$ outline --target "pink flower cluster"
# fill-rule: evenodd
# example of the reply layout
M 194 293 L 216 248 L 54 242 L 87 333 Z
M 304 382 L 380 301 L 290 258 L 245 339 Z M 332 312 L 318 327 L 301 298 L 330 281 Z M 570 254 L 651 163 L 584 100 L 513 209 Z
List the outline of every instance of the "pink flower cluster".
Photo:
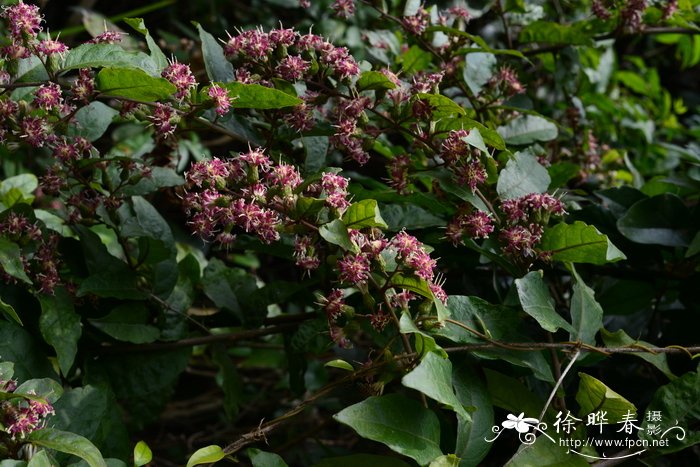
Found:
M 456 175 L 457 180 L 460 184 L 469 186 L 472 191 L 476 191 L 478 185 L 483 184 L 488 176 L 479 156 L 479 150 L 470 146 L 464 139 L 470 134 L 468 130 L 460 129 L 462 130 L 451 130 L 441 145 L 440 156 L 445 162 L 447 167 Z
M 326 196 L 325 201 L 327 205 L 341 212 L 349 207 L 350 203 L 347 199 L 348 192 L 347 194 L 348 179 L 338 175 L 328 172 L 322 174 L 321 186 Z
M 494 225 L 491 216 L 486 212 L 479 210 L 474 210 L 473 212 L 456 216 L 454 220 L 447 225 L 446 236 L 455 246 L 462 243 L 465 235 L 471 238 L 478 239 L 486 239 L 494 230 Z
M 0 411 L 5 432 L 10 435 L 12 439 L 22 439 L 32 432 L 45 426 L 46 418 L 51 415 L 55 414 L 53 406 L 47 401 L 37 398 L 27 399 L 18 397 L 17 399 L 11 399 L 3 401 L 0 405 Z M 12 393 L 17 389 L 17 381 L 11 379 L 6 381 L 0 380 L 0 390 L 5 392 Z M 35 395 L 35 391 L 29 391 L 28 395 Z
M 10 44 L 0 49 L 0 54 L 7 59 L 15 59 L 28 58 L 33 53 L 48 56 L 56 54 L 62 54 L 68 50 L 67 46 L 60 41 L 47 38 L 40 41 L 36 37 L 42 29 L 42 18 L 39 11 L 39 6 L 27 4 L 20 0 L 17 4 L 2 7 L 0 17 L 5 18 L 10 37 Z
M 566 214 L 564 204 L 558 199 L 546 193 L 532 193 L 522 197 L 503 201 L 501 207 L 502 210 L 506 216 L 508 223 L 513 224 L 527 222 L 531 220 L 539 223 L 546 224 L 551 215 L 560 216 Z
M 510 97 L 525 92 L 525 88 L 519 80 L 514 70 L 508 66 L 502 66 L 494 76 L 490 79 L 489 84 L 492 87 L 500 91 L 504 97 Z
M 184 99 L 189 93 L 192 88 L 196 87 L 197 83 L 189 65 L 184 64 L 174 60 L 161 72 L 162 77 L 166 79 L 177 88 L 175 96 L 179 99 Z

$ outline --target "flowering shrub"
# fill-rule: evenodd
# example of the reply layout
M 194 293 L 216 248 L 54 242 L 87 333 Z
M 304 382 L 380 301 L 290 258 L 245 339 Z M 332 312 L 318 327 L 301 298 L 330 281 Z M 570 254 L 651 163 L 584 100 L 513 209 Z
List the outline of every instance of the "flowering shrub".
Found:
M 697 91 L 671 80 L 675 69 L 687 74 L 700 61 L 696 2 L 609 1 L 551 2 L 495 1 L 480 9 L 463 3 L 304 1 L 289 6 L 297 25 L 280 23 L 266 2 L 257 2 L 262 25 L 234 24 L 218 39 L 199 24 L 180 27 L 200 40 L 196 46 L 163 31 L 158 42 L 140 18 L 126 18 L 129 35 L 103 20 L 101 30 L 85 19 L 91 38 L 81 41 L 50 34 L 36 4 L 5 2 L 0 57 L 0 312 L 0 454 L 22 465 L 72 464 L 77 456 L 89 465 L 204 464 L 227 459 L 257 465 L 529 465 L 547 458 L 554 464 L 585 465 L 587 460 L 638 455 L 648 462 L 685 460 L 698 440 L 696 338 L 686 323 L 698 308 L 697 277 L 700 246 Z M 581 453 L 567 448 L 586 439 L 591 425 L 629 435 L 624 441 L 648 441 L 640 452 L 587 443 Z M 649 445 L 660 433 L 661 413 L 685 433 L 664 445 Z M 499 439 L 501 427 L 526 435 L 523 445 Z M 544 430 L 556 426 L 556 440 Z

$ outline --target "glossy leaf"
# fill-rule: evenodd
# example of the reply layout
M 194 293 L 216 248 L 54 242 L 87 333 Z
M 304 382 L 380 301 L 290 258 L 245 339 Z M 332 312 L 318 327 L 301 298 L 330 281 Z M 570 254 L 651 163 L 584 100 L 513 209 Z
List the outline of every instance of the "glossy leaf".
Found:
M 621 329 L 615 332 L 610 332 L 603 328 L 600 334 L 607 348 L 632 347 L 642 348 L 646 347 L 651 348 L 655 346 L 647 342 L 631 338 L 625 331 Z M 673 373 L 668 365 L 666 354 L 662 353 L 640 352 L 629 353 L 632 356 L 638 357 L 650 363 L 666 375 L 670 379 L 675 379 L 676 377 Z
M 160 71 L 150 56 L 140 52 L 130 52 L 115 44 L 83 44 L 72 49 L 67 53 L 64 61 L 61 67 L 62 71 L 83 68 L 97 68 L 102 67 L 125 68 L 140 70 L 152 77 L 160 76 Z
M 423 393 L 427 396 L 449 407 L 467 421 L 471 418 L 458 399 L 455 394 L 452 387 L 452 366 L 450 360 L 439 356 L 433 352 L 429 352 L 423 358 L 418 366 L 402 378 L 401 382 L 404 386 L 415 389 Z
M 284 92 L 273 88 L 269 88 L 258 84 L 246 84 L 238 82 L 232 82 L 224 85 L 228 91 L 230 96 L 234 99 L 231 105 L 234 108 L 265 109 L 277 109 L 295 106 L 302 103 L 300 99 Z
M 174 94 L 176 90 L 175 86 L 165 79 L 158 77 L 153 77 L 140 69 L 116 68 L 109 67 L 101 70 L 97 75 L 95 79 L 96 87 L 101 93 L 105 95 L 125 98 L 148 102 L 162 100 Z
M 387 76 L 380 72 L 374 71 L 364 71 L 356 83 L 356 86 L 359 91 L 376 90 L 384 90 L 395 89 L 396 86 Z
M 206 447 L 198 449 L 189 459 L 187 463 L 187 467 L 193 467 L 197 465 L 214 463 L 224 458 L 225 454 L 223 450 L 220 446 L 215 445 L 211 445 Z
M 518 152 L 507 162 L 506 166 L 499 175 L 497 186 L 497 192 L 502 199 L 511 199 L 521 197 L 531 193 L 545 193 L 550 183 L 551 179 L 547 171 L 537 160 L 533 155 L 523 152 Z
M 496 56 L 491 53 L 482 53 L 478 52 L 465 55 L 465 63 L 463 71 L 463 79 L 473 94 L 478 94 L 493 76 L 497 62 Z
M 344 250 L 358 253 L 359 252 L 358 248 L 350 239 L 346 225 L 340 219 L 336 219 L 328 223 L 322 225 L 319 229 L 319 234 L 323 239 L 332 244 L 337 245 L 344 249 Z
M 554 260 L 565 262 L 598 264 L 599 265 L 623 260 L 627 257 L 603 234 L 595 227 L 580 221 L 576 221 L 572 224 L 560 223 L 545 230 L 539 247 L 544 251 L 550 252 Z
M 161 71 L 168 66 L 168 61 L 166 56 L 162 51 L 145 26 L 144 20 L 141 18 L 125 18 L 123 21 L 145 37 L 148 48 L 150 52 L 150 56 L 158 71 Z
M 116 307 L 105 316 L 100 318 L 91 319 L 90 323 L 97 328 L 106 334 L 118 340 L 139 344 L 153 342 L 160 336 L 160 330 L 154 326 L 147 324 L 149 317 L 149 312 L 143 303 L 125 303 Z
M 32 283 L 30 279 L 25 272 L 23 264 L 21 260 L 21 252 L 19 246 L 15 243 L 10 241 L 5 238 L 0 238 L 0 265 L 5 273 L 22 281 L 28 284 Z
M 106 463 L 99 451 L 89 440 L 79 435 L 50 428 L 45 428 L 32 432 L 27 436 L 27 440 L 33 444 L 39 446 L 78 456 L 86 461 L 90 467 L 107 467 Z
M 140 467 L 149 463 L 152 461 L 152 452 L 148 445 L 144 441 L 140 440 L 136 445 L 133 452 L 134 462 L 134 467 Z
M 545 283 L 543 279 L 543 271 L 531 271 L 522 278 L 515 280 L 518 294 L 523 309 L 538 322 L 543 329 L 550 332 L 556 332 L 560 327 L 568 331 L 573 331 L 572 326 L 562 317 L 555 310 L 553 301 Z
M 208 78 L 214 82 L 228 83 L 234 80 L 234 74 L 233 65 L 226 58 L 222 47 L 218 41 L 209 33 L 202 28 L 200 24 L 196 23 L 196 25 L 202 45 L 202 54 Z
M 595 298 L 595 292 L 585 284 L 572 266 L 572 271 L 574 279 L 573 292 L 571 300 L 570 311 L 574 332 L 570 333 L 570 337 L 572 341 L 580 341 L 584 343 L 591 344 L 595 342 L 595 336 L 602 327 L 603 310 Z
M 359 229 L 367 227 L 376 227 L 384 229 L 388 227 L 381 215 L 376 200 L 370 199 L 366 199 L 352 204 L 347 210 L 343 216 L 343 221 L 348 228 Z
M 80 316 L 75 312 L 72 297 L 64 288 L 57 288 L 53 295 L 42 295 L 38 297 L 41 304 L 42 313 L 39 322 L 40 329 L 44 339 L 55 349 L 62 374 L 67 375 L 73 364 L 77 351 L 77 344 L 82 332 Z
M 8 320 L 13 321 L 22 326 L 23 324 L 19 316 L 13 306 L 5 302 L 0 297 L 0 312 L 2 312 Z
M 606 412 L 606 416 L 610 423 L 617 423 L 623 420 L 627 413 L 636 414 L 637 410 L 635 406 L 622 396 L 611 389 L 602 382 L 595 378 L 584 373 L 579 373 L 580 381 L 578 391 L 576 395 L 576 400 L 579 405 L 579 416 L 584 417 L 589 414 L 597 411 Z
M 68 134 L 72 136 L 82 136 L 90 141 L 94 141 L 98 139 L 105 133 L 112 122 L 119 112 L 99 101 L 94 101 L 88 105 L 80 108 L 75 114 L 76 126 L 69 127 Z
M 624 236 L 637 243 L 662 245 L 667 246 L 688 246 L 692 237 L 690 221 L 691 217 L 690 212 L 677 196 L 668 193 L 639 201 L 633 205 L 629 209 L 617 222 L 617 227 Z
M 246 449 L 246 451 L 251 461 L 253 467 L 287 467 L 287 465 L 282 458 L 282 457 L 275 453 L 267 452 L 258 449 L 252 448 Z
M 442 454 L 440 447 L 440 426 L 436 415 L 416 401 L 397 394 L 392 394 L 378 397 L 371 397 L 361 402 L 345 408 L 334 416 L 336 420 L 353 428 L 360 436 L 383 443 L 396 452 L 412 458 L 420 465 L 426 465 L 431 461 Z
M 491 429 L 494 424 L 494 411 L 490 396 L 485 385 L 479 375 L 465 363 L 453 363 L 452 379 L 457 398 L 463 406 L 468 408 L 470 415 L 470 419 L 458 418 L 457 436 L 455 454 L 461 459 L 460 466 L 464 467 L 478 465 L 484 458 L 492 447 L 492 443 L 486 441 L 492 433 Z

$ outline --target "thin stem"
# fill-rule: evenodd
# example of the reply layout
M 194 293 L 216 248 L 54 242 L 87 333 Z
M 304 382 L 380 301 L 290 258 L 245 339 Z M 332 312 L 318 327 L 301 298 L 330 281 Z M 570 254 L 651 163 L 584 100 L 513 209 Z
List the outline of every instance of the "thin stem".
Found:
M 571 360 L 558 379 L 546 402 L 538 419 L 542 420 L 551 402 L 564 379 L 573 366 L 581 352 L 578 348 L 575 353 L 571 356 Z

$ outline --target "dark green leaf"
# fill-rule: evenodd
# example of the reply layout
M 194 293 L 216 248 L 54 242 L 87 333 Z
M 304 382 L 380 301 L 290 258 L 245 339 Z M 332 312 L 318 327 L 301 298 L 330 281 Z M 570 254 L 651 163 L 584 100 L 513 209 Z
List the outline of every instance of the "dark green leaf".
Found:
M 329 147 L 329 137 L 325 136 L 308 136 L 302 138 L 302 143 L 304 146 L 305 152 L 305 156 L 304 170 L 305 174 L 309 175 L 317 172 L 326 166 L 326 158 Z
M 233 100 L 232 105 L 233 108 L 268 109 L 276 109 L 296 106 L 303 102 L 298 98 L 290 95 L 282 91 L 257 84 L 246 84 L 238 82 L 224 84 Z
M 234 420 L 239 411 L 243 396 L 243 382 L 224 345 L 219 343 L 213 346 L 213 359 L 219 368 L 221 376 L 221 384 L 224 394 L 224 409 L 230 420 Z
M 21 381 L 37 378 L 49 377 L 53 378 L 57 377 L 48 360 L 41 349 L 41 345 L 33 339 L 31 335 L 21 327 L 11 322 L 0 321 L 0 361 L 7 362 L 13 362 L 14 378 Z
M 346 408 L 334 416 L 336 420 L 353 428 L 360 436 L 383 443 L 396 452 L 412 458 L 420 465 L 425 465 L 442 454 L 440 447 L 440 426 L 436 415 L 416 401 L 397 394 L 391 394 L 386 396 L 376 397 L 371 397 L 359 403 Z
M 89 440 L 79 435 L 50 428 L 44 428 L 33 432 L 27 436 L 27 440 L 31 443 L 35 445 L 52 449 L 74 455 L 83 459 L 88 463 L 90 467 L 108 467 L 99 451 Z
M 20 318 L 13 307 L 5 302 L 0 297 L 0 310 L 9 320 L 13 321 L 22 326 L 23 324 Z
M 103 68 L 96 77 L 95 81 L 97 89 L 104 95 L 119 97 L 149 102 L 163 100 L 175 93 L 176 87 L 164 78 L 154 77 L 139 69 L 121 68 Z
M 494 424 L 494 412 L 489 393 L 481 379 L 469 366 L 463 363 L 453 364 L 452 379 L 457 398 L 463 406 L 468 407 L 471 415 L 470 419 L 458 418 L 457 438 L 455 454 L 461 459 L 460 466 L 465 467 L 478 465 L 490 450 L 493 444 L 486 441 L 492 434 L 491 428 Z
M 565 186 L 567 182 L 578 175 L 581 171 L 580 165 L 568 162 L 561 162 L 559 163 L 553 164 L 547 168 L 549 174 L 551 179 L 550 188 L 557 188 Z
M 144 299 L 148 297 L 147 293 L 140 289 L 138 282 L 138 276 L 132 271 L 125 267 L 125 269 L 92 274 L 83 281 L 78 289 L 77 294 L 80 297 L 90 294 L 96 295 L 99 297 L 109 297 L 123 299 Z
M 497 185 L 497 191 L 502 200 L 521 197 L 531 193 L 544 193 L 547 189 L 551 180 L 547 171 L 537 160 L 533 155 L 523 152 L 517 152 L 512 159 L 508 161 L 505 168 L 500 173 Z
M 153 342 L 159 337 L 160 333 L 159 329 L 152 325 L 148 324 L 150 313 L 143 303 L 138 302 L 136 303 L 125 303 L 118 306 L 105 316 L 101 318 L 91 319 L 90 323 L 106 334 L 118 340 L 139 344 Z
M 364 71 L 356 83 L 356 86 L 359 91 L 374 90 L 382 90 L 395 89 L 396 86 L 387 76 L 380 72 L 374 71 Z
M 692 237 L 690 212 L 681 199 L 674 195 L 668 194 L 663 194 L 639 201 L 630 207 L 628 211 L 617 222 L 617 227 L 624 236 L 637 243 L 662 245 L 667 246 L 688 246 Z
M 560 446 L 558 442 L 553 441 L 545 436 L 538 436 L 534 443 L 530 445 L 526 444 L 522 444 L 515 455 L 504 465 L 507 467 L 530 467 L 534 466 L 543 467 L 587 467 L 589 466 L 584 457 L 573 455 L 566 447 Z
M 543 272 L 541 271 L 533 271 L 521 278 L 515 280 L 518 294 L 521 303 L 524 310 L 538 322 L 543 329 L 550 332 L 556 332 L 560 327 L 568 331 L 573 331 L 572 326 L 555 311 L 554 304 L 543 278 Z
M 430 53 L 423 50 L 418 45 L 412 45 L 409 49 L 402 57 L 401 62 L 402 70 L 406 73 L 410 74 L 416 71 L 425 69 L 432 62 L 432 57 Z
M 234 78 L 234 73 L 233 66 L 225 57 L 223 49 L 217 40 L 211 34 L 206 31 L 198 23 L 196 24 L 202 46 L 202 54 L 208 77 L 213 82 L 230 83 Z
M 67 375 L 74 361 L 77 351 L 77 344 L 81 334 L 80 316 L 75 312 L 71 295 L 63 288 L 57 288 L 53 295 L 38 295 L 42 311 L 39 324 L 42 335 L 46 341 L 55 349 L 60 369 L 63 375 Z
M 343 221 L 348 228 L 357 229 L 361 229 L 367 227 L 377 227 L 385 230 L 388 226 L 382 217 L 376 200 L 370 199 L 366 199 L 352 204 L 347 210 L 343 216 Z
M 287 467 L 287 465 L 282 458 L 278 454 L 262 451 L 258 449 L 252 448 L 245 450 L 251 461 L 253 467 Z
M 25 272 L 21 257 L 21 252 L 19 246 L 15 243 L 10 241 L 5 238 L 0 238 L 0 264 L 5 273 L 22 281 L 28 284 L 33 284 Z
M 151 57 L 141 52 L 128 52 L 118 45 L 114 44 L 83 44 L 68 51 L 64 62 L 61 67 L 63 71 L 82 68 L 115 67 L 113 68 L 128 68 L 141 70 L 150 76 L 155 77 L 160 76 L 160 71 L 153 61 Z
M 497 149 L 501 150 L 505 150 L 505 143 L 498 132 L 485 126 L 479 122 L 465 117 L 457 117 L 443 119 L 437 122 L 435 130 L 438 133 L 444 133 L 453 130 L 463 129 L 468 130 L 474 128 L 478 129 L 481 136 L 485 143 Z
M 26 467 L 52 467 L 56 465 L 49 457 L 46 450 L 43 449 L 33 455 Z M 1 463 L 0 467 L 4 467 Z
M 390 231 L 398 231 L 404 229 L 412 230 L 433 227 L 441 227 L 446 225 L 446 221 L 442 218 L 435 215 L 430 211 L 413 204 L 383 204 L 381 208 L 382 213 L 382 217 L 387 224 Z
M 157 71 L 161 71 L 168 66 L 168 62 L 167 58 L 148 31 L 142 18 L 125 18 L 123 21 L 145 37 L 147 45 L 149 49 L 151 58 L 156 67 Z
M 655 346 L 645 341 L 632 339 L 625 331 L 621 329 L 615 332 L 610 332 L 603 328 L 600 330 L 602 339 L 606 346 L 610 348 L 631 347 L 643 347 L 652 348 Z M 666 375 L 671 380 L 675 379 L 676 377 L 668 366 L 667 357 L 665 353 L 639 352 L 629 353 L 631 355 L 645 360 L 653 365 Z
M 328 242 L 339 246 L 347 251 L 358 252 L 358 247 L 350 239 L 346 225 L 340 219 L 336 219 L 319 227 L 319 235 Z
M 407 276 L 399 273 L 392 276 L 391 281 L 391 286 L 394 287 L 410 291 L 429 299 L 433 299 L 434 297 L 426 281 L 420 278 L 413 276 Z
M 466 114 L 465 110 L 458 104 L 451 99 L 441 94 L 434 94 L 420 93 L 415 97 L 428 103 L 432 111 L 433 118 L 438 119 L 462 116 Z
M 546 142 L 555 139 L 559 133 L 556 125 L 548 120 L 540 116 L 527 114 L 516 118 L 512 120 L 506 125 L 498 128 L 498 132 L 507 144 L 520 145 L 525 145 L 540 141 Z
M 225 454 L 223 450 L 220 446 L 216 445 L 211 445 L 197 450 L 189 459 L 186 467 L 193 467 L 197 465 L 214 463 L 224 458 Z
M 595 344 L 595 334 L 602 328 L 602 323 L 603 311 L 600 305 L 596 300 L 594 291 L 586 285 L 572 266 L 572 272 L 574 279 L 573 291 L 570 308 L 572 323 L 574 330 L 570 335 L 571 341 L 580 341 L 587 344 Z
M 94 101 L 88 105 L 79 109 L 75 115 L 76 125 L 72 125 L 68 127 L 67 134 L 71 136 L 80 136 L 84 137 L 90 141 L 94 141 L 100 138 L 105 132 L 115 117 L 120 112 L 98 101 Z
M 401 381 L 404 386 L 420 391 L 429 397 L 445 405 L 453 410 L 465 420 L 470 420 L 471 418 L 458 399 L 455 394 L 452 387 L 452 366 L 449 359 L 439 356 L 433 352 L 429 352 L 423 358 L 420 364 L 410 372 L 403 377 Z
M 177 186 L 184 184 L 184 178 L 176 173 L 172 168 L 162 167 L 152 167 L 150 176 L 143 178 L 134 185 L 127 185 L 121 189 L 121 193 L 126 196 L 145 195 L 156 191 L 161 188 Z
M 544 251 L 552 252 L 552 259 L 564 262 L 597 264 L 598 265 L 614 262 L 626 259 L 625 255 L 611 242 L 607 236 L 599 232 L 597 228 L 580 221 L 575 221 L 574 224 L 559 223 L 553 227 L 546 229 L 542 237 L 540 248 Z
M 486 379 L 488 394 L 494 406 L 501 408 L 512 413 L 524 413 L 526 417 L 533 417 L 538 418 L 544 405 L 544 401 L 531 392 L 522 382 L 516 378 L 485 368 L 484 372 Z
M 63 386 L 53 378 L 42 378 L 40 379 L 31 379 L 24 382 L 17 387 L 14 392 L 16 394 L 20 394 L 29 395 L 33 397 L 38 397 L 47 401 L 52 404 L 54 404 L 60 399 L 64 392 Z
M 606 417 L 610 423 L 617 423 L 623 420 L 626 414 L 630 413 L 636 414 L 637 410 L 635 406 L 622 396 L 614 391 L 597 379 L 584 373 L 578 373 L 580 378 L 579 388 L 576 396 L 576 400 L 579 405 L 579 416 L 584 417 L 589 414 L 598 411 L 606 412 Z
M 686 373 L 668 384 L 659 388 L 654 395 L 645 411 L 659 411 L 663 418 L 662 426 L 666 431 L 676 424 L 684 430 L 684 439 L 677 439 L 681 434 L 678 428 L 671 429 L 664 438 L 669 439 L 668 447 L 658 448 L 658 452 L 665 454 L 671 453 L 685 448 L 700 443 L 700 432 L 697 428 L 697 422 L 700 418 L 700 373 L 696 371 Z M 658 436 L 647 435 L 647 429 L 653 424 L 659 425 L 659 422 L 649 422 L 645 420 L 640 431 L 640 438 L 649 440 L 651 438 L 658 440 Z

